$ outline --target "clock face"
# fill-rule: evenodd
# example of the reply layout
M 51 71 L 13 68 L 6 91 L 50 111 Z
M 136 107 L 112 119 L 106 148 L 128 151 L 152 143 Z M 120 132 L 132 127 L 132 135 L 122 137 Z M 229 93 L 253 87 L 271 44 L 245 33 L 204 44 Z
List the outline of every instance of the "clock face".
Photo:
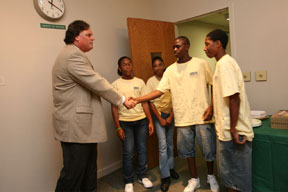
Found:
M 65 8 L 64 4 L 64 0 L 34 0 L 34 5 L 38 13 L 46 19 L 51 20 L 55 20 L 61 18 L 64 14 Z

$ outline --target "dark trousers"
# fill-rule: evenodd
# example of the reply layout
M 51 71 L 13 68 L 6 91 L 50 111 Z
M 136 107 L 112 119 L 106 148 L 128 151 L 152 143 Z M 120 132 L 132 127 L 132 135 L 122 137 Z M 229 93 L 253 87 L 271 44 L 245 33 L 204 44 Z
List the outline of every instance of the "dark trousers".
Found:
M 86 144 L 76 143 L 71 143 L 61 142 L 62 149 L 63 155 L 63 167 L 61 171 L 60 176 L 57 182 L 55 192 L 96 192 L 97 190 L 97 143 L 90 143 Z

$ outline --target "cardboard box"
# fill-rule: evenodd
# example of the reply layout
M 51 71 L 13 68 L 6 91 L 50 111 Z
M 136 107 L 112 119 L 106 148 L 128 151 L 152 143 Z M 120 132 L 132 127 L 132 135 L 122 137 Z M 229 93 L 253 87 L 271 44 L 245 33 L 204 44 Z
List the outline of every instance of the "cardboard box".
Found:
M 288 129 L 288 110 L 280 110 L 278 111 L 274 114 L 272 116 L 270 120 L 271 124 L 271 128 L 280 129 Z

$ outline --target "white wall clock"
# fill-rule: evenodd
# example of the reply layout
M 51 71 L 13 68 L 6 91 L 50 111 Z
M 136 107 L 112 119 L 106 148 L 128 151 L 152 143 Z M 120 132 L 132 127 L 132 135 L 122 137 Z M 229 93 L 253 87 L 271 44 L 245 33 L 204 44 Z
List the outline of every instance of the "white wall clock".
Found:
M 65 9 L 64 0 L 33 0 L 35 9 L 39 14 L 41 16 L 45 19 L 50 20 L 55 20 L 59 19 L 64 15 Z

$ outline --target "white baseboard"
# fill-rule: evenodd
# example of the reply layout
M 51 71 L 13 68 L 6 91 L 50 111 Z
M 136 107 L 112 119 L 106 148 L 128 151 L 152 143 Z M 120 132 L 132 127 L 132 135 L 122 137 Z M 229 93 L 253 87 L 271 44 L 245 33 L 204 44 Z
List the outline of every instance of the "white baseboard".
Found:
M 98 179 L 111 173 L 112 172 L 113 172 L 121 168 L 122 166 L 122 160 L 121 160 L 117 162 L 116 162 L 101 169 L 97 171 L 97 175 Z

